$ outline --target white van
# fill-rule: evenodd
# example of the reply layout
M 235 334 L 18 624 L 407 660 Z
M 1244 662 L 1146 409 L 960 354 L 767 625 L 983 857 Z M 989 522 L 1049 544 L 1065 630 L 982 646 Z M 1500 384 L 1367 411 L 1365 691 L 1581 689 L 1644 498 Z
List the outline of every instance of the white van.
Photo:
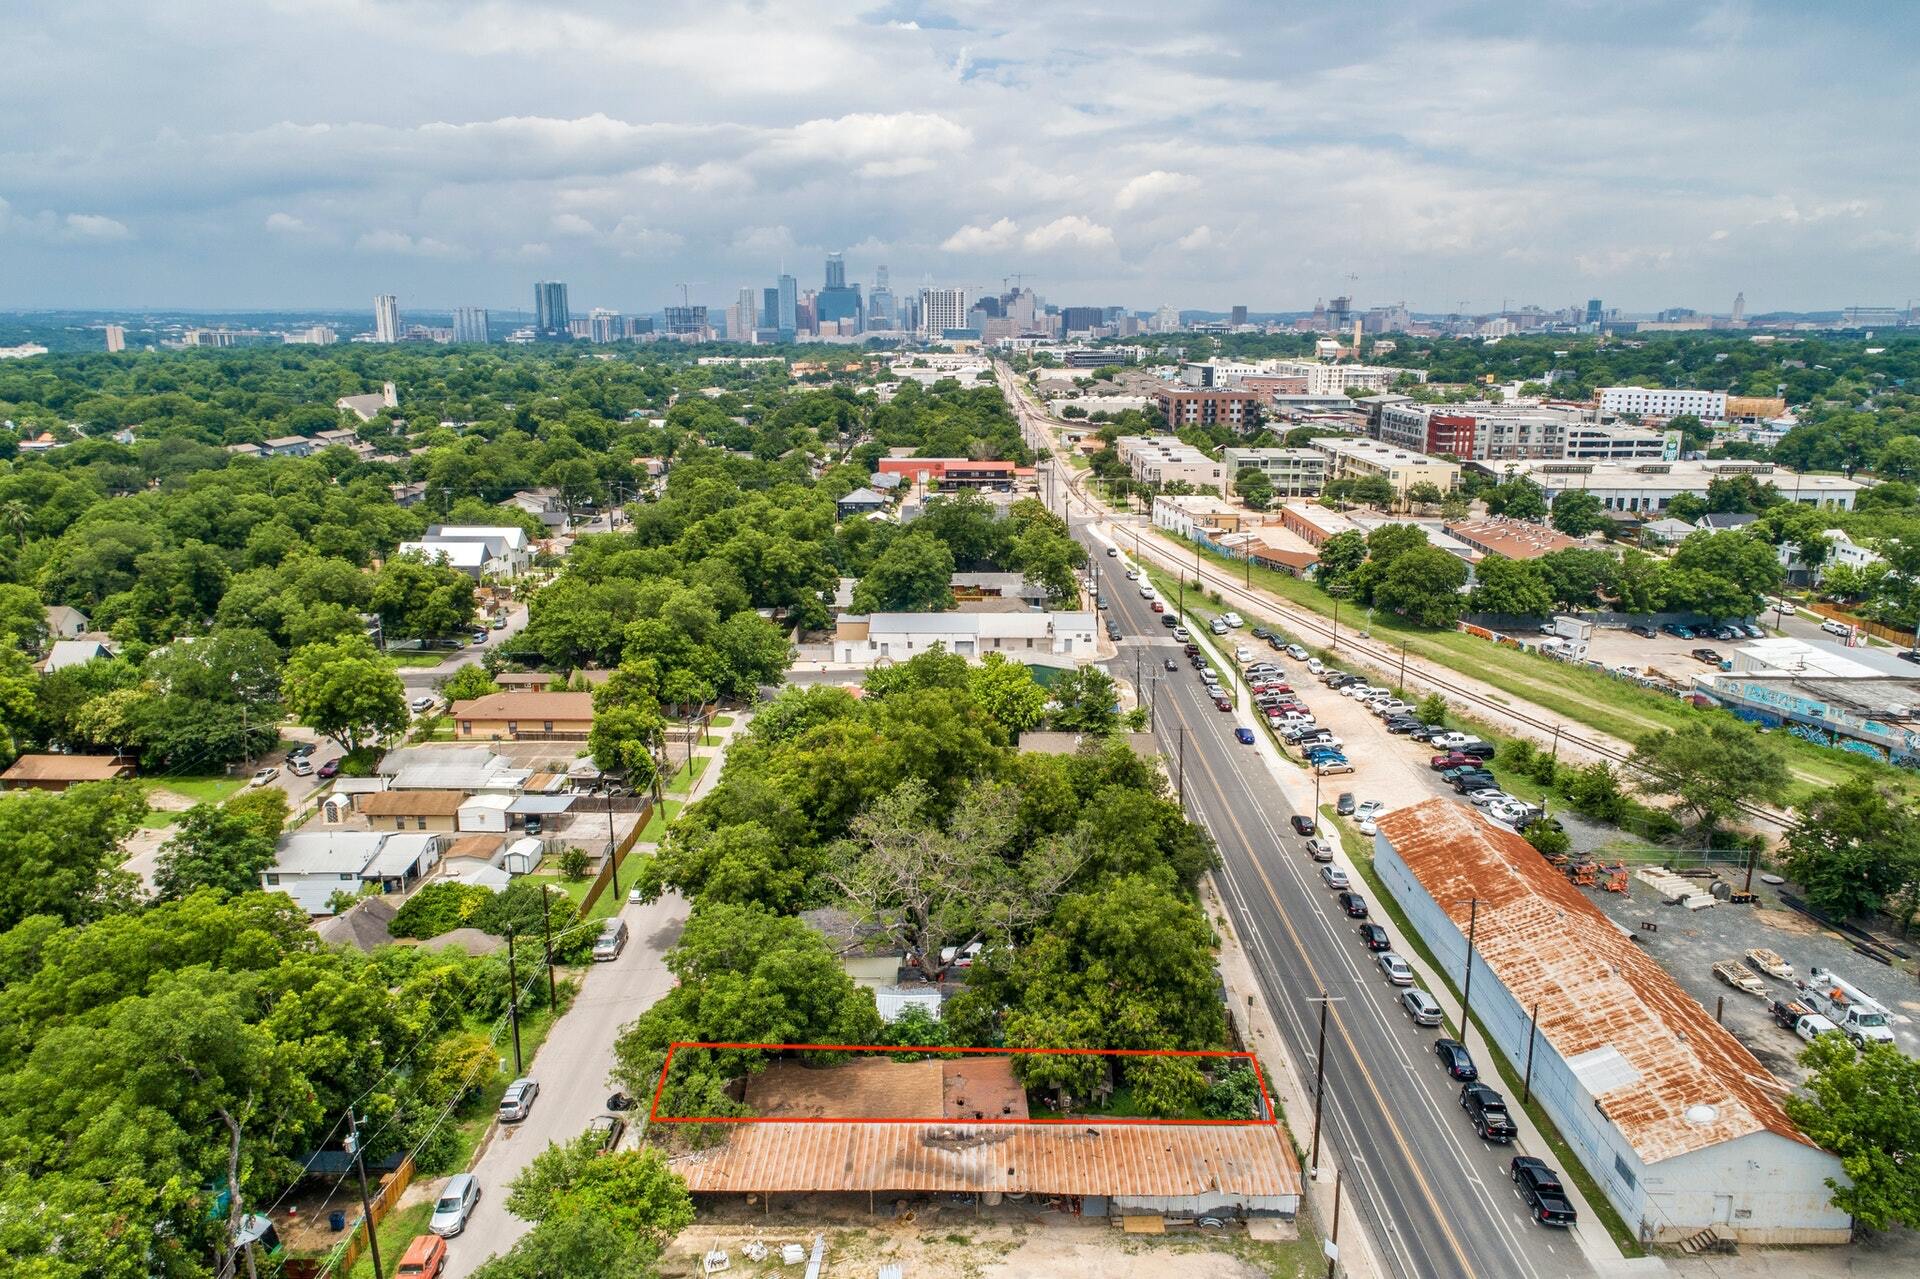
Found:
M 601 935 L 595 941 L 591 957 L 594 962 L 612 961 L 618 958 L 628 939 L 628 926 L 625 920 L 615 916 L 604 921 Z

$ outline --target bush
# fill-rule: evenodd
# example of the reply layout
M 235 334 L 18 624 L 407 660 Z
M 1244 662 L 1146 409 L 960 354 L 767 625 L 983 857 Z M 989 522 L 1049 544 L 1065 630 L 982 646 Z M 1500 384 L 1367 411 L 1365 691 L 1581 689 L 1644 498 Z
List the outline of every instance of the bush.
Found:
M 591 861 L 589 854 L 577 847 L 569 847 L 561 855 L 558 861 L 559 868 L 563 876 L 569 880 L 577 882 L 587 876 Z
M 393 936 L 420 940 L 429 939 L 472 923 L 494 898 L 493 891 L 477 885 L 438 881 L 422 886 L 401 906 L 389 928 Z
M 1437 727 L 1445 724 L 1448 707 L 1447 702 L 1440 694 L 1434 693 L 1429 695 L 1419 703 L 1415 715 L 1424 726 Z
M 1548 825 L 1543 822 L 1535 822 L 1524 830 L 1523 835 L 1543 856 L 1550 857 L 1568 854 L 1571 846 L 1571 839 L 1564 831 Z
M 1544 786 L 1551 787 L 1555 785 L 1560 770 L 1556 760 L 1551 754 L 1535 752 L 1531 761 L 1523 771 L 1535 781 Z
M 1206 1090 L 1200 1101 L 1200 1109 L 1208 1118 L 1245 1120 L 1258 1117 L 1259 1087 L 1254 1071 L 1247 1067 L 1234 1067 L 1221 1074 Z
M 1537 752 L 1531 741 L 1516 738 L 1509 741 L 1500 748 L 1499 754 L 1504 763 L 1517 770 L 1524 772 L 1530 771 Z

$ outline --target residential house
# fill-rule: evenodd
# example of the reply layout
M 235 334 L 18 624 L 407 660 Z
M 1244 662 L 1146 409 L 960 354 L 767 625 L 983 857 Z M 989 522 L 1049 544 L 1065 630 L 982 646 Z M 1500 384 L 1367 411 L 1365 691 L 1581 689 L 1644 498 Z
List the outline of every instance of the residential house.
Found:
M 405 541 L 396 547 L 396 556 L 415 556 L 431 564 L 439 564 L 458 569 L 478 581 L 489 572 L 490 562 L 487 545 L 476 542 L 433 543 L 426 541 Z
M 593 699 L 590 693 L 530 692 L 502 692 L 454 703 L 450 711 L 458 738 L 475 740 L 529 738 L 584 737 L 593 724 Z
M 532 769 L 515 767 L 511 761 L 481 746 L 439 744 L 407 747 L 387 752 L 376 770 L 391 789 L 455 790 L 470 794 L 486 792 L 518 793 L 532 775 Z
M 133 776 L 134 768 L 132 762 L 110 755 L 25 754 L 19 757 L 0 776 L 0 789 L 9 790 L 33 789 L 59 792 L 79 783 L 123 779 Z
M 549 537 L 563 535 L 569 530 L 569 515 L 558 490 L 549 486 L 518 491 L 499 505 L 532 515 L 541 520 Z
M 98 659 L 109 659 L 117 654 L 107 643 L 92 639 L 57 640 L 50 647 L 47 655 L 38 666 L 40 673 L 47 674 Z
M 451 790 L 387 790 L 364 796 L 355 804 L 355 810 L 374 830 L 423 831 L 449 834 L 458 830 L 457 815 L 468 797 L 462 792 Z
M 499 792 L 487 792 L 465 797 L 457 808 L 457 829 L 463 833 L 504 834 L 510 827 L 509 809 L 516 802 L 517 796 Z
M 406 893 L 436 865 L 448 837 L 437 833 L 324 831 L 292 833 L 280 839 L 274 863 L 259 873 L 262 890 L 285 892 L 309 915 L 333 915 L 330 901 L 336 893 L 358 894 L 364 884 L 377 884 L 381 893 Z
M 458 526 L 434 525 L 427 529 L 423 539 L 427 545 L 438 547 L 459 543 L 479 543 L 488 549 L 488 574 L 507 577 L 519 576 L 532 564 L 533 548 L 525 530 L 517 526 Z
M 901 662 L 940 644 L 948 652 L 974 658 L 996 651 L 1011 657 L 1091 657 L 1097 654 L 1098 623 L 1093 612 L 1019 612 L 880 613 L 842 617 L 834 639 L 835 662 L 867 666 L 883 658 Z
M 49 640 L 54 641 L 78 639 L 91 625 L 87 615 L 76 609 L 66 605 L 50 605 L 45 610 L 45 622 Z
M 836 503 L 837 517 L 843 520 L 872 514 L 885 510 L 889 499 L 870 488 L 863 487 L 855 490 L 838 499 Z
M 266 439 L 261 446 L 266 456 L 277 457 L 309 457 L 315 450 L 314 442 L 306 437 L 294 435 Z
M 351 413 L 362 421 L 369 421 L 383 411 L 398 406 L 397 390 L 394 383 L 390 381 L 383 384 L 382 392 L 342 397 L 335 401 L 336 409 Z

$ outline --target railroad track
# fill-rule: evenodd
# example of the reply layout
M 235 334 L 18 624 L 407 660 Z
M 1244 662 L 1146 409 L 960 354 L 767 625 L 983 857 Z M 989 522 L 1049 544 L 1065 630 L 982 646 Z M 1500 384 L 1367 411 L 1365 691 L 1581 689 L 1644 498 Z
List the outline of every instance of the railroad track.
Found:
M 1317 613 L 1288 606 L 1274 598 L 1252 592 L 1202 561 L 1190 570 L 1208 587 L 1246 608 L 1271 617 L 1300 634 L 1325 640 L 1329 648 L 1344 651 L 1386 673 L 1399 669 L 1403 657 L 1395 651 L 1359 638 L 1354 631 L 1341 643 L 1331 622 Z M 1416 682 L 1487 715 L 1528 728 L 1545 740 L 1550 738 L 1615 764 L 1628 765 L 1630 752 L 1608 742 L 1567 730 L 1565 726 L 1516 708 L 1437 674 L 1425 664 L 1406 668 L 1407 682 Z M 1064 465 L 1050 448 L 1058 470 L 1064 470 L 1068 489 L 1089 509 L 1107 518 L 1109 511 L 1088 489 L 1089 474 Z M 1736 807 L 1746 818 L 1784 833 L 1795 823 L 1792 814 L 1743 801 Z M 1169 561 L 1173 559 L 1156 540 L 1135 536 L 1136 549 L 1149 542 Z M 1160 566 L 1180 575 L 1189 571 L 1185 565 L 1165 561 Z

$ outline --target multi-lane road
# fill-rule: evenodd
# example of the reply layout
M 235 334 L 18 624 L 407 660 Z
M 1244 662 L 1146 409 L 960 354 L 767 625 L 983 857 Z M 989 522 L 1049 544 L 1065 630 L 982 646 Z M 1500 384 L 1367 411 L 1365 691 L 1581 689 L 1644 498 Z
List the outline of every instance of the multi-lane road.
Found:
M 1070 473 L 1054 465 L 1052 500 L 1094 558 L 1109 606 L 1104 615 L 1122 628 L 1114 674 L 1127 678 L 1138 667 L 1160 677 L 1152 687 L 1155 730 L 1169 760 L 1180 759 L 1186 809 L 1213 834 L 1222 858 L 1217 883 L 1293 1061 L 1304 1075 L 1315 1070 L 1320 995 L 1329 995 L 1323 1140 L 1344 1170 L 1346 1198 L 1364 1221 L 1384 1269 L 1397 1276 L 1543 1279 L 1594 1274 L 1578 1238 L 1533 1224 L 1505 1172 L 1513 1148 L 1486 1145 L 1473 1133 L 1433 1052 L 1434 1031 L 1416 1028 L 1398 1006 L 1398 989 L 1387 984 L 1288 823 L 1312 803 L 1290 804 L 1263 750 L 1238 743 L 1232 729 L 1253 722 L 1245 712 L 1222 713 L 1207 696 L 1161 619 L 1105 554 L 1104 520 L 1073 491 Z M 1008 390 L 1033 446 L 1052 456 L 1052 439 L 1009 385 Z M 1289 1116 L 1303 1144 L 1311 1116 Z

